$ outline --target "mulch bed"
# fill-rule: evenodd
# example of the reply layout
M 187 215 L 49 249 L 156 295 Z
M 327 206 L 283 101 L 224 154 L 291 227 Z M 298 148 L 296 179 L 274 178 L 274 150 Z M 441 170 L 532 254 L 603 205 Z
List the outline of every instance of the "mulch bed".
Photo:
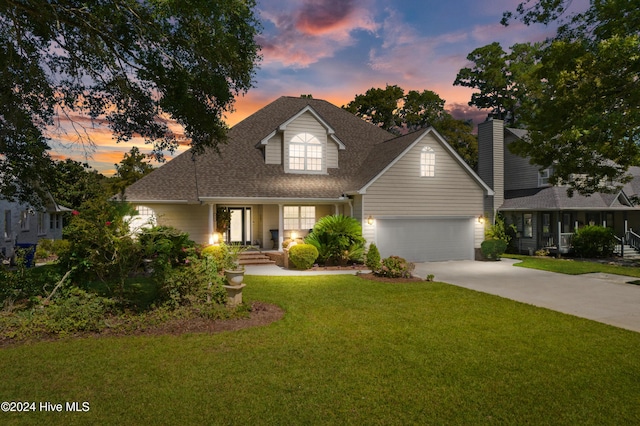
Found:
M 224 320 L 211 320 L 203 318 L 180 319 L 170 320 L 162 324 L 133 332 L 129 332 L 106 329 L 100 333 L 79 333 L 75 338 L 90 337 L 94 338 L 131 335 L 144 336 L 178 335 L 190 333 L 206 333 L 213 334 L 228 331 L 234 331 L 267 325 L 282 319 L 285 312 L 279 306 L 254 300 L 251 304 L 251 310 L 248 317 Z M 425 282 L 420 277 L 403 278 L 392 278 L 380 277 L 370 273 L 360 273 L 355 275 L 365 280 L 387 283 L 392 284 Z M 39 341 L 56 341 L 57 337 L 43 337 L 24 341 L 0 340 L 0 349 L 17 345 Z M 327 267 L 335 270 L 340 267 Z

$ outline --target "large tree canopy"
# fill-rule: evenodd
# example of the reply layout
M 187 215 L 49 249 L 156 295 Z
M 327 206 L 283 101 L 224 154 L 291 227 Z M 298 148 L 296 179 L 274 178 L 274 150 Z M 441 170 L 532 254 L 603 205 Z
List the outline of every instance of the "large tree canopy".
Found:
M 145 138 L 160 159 L 163 150 L 173 150 L 177 145 L 177 139 L 167 126 L 167 117 L 182 125 L 196 153 L 225 141 L 226 129 L 222 114 L 232 107 L 236 95 L 246 92 L 251 86 L 259 49 L 255 41 L 259 25 L 253 13 L 254 0 L 185 1 L 181 0 L 102 0 L 89 2 L 78 0 L 17 0 L 0 2 L 0 156 L 1 194 L 25 200 L 34 189 L 44 189 L 38 183 L 50 162 L 47 152 L 46 127 L 52 124 L 56 114 L 85 114 L 94 119 L 105 119 L 118 141 L 126 141 L 135 135 Z
M 535 74 L 537 83 L 527 88 L 527 102 L 520 107 L 518 112 L 530 135 L 529 139 L 515 145 L 514 150 L 542 168 L 553 167 L 552 182 L 566 182 L 570 188 L 584 194 L 605 190 L 613 190 L 629 179 L 627 172 L 629 166 L 640 164 L 640 9 L 637 2 L 626 0 L 591 0 L 586 12 L 565 16 L 570 0 L 534 1 L 528 0 L 519 5 L 515 14 L 526 24 L 537 23 L 547 24 L 556 20 L 562 20 L 556 36 L 545 43 L 541 50 L 540 65 Z M 502 18 L 506 25 L 515 15 L 509 12 Z
M 425 90 L 421 92 L 412 90 L 405 93 L 403 89 L 396 85 L 387 85 L 385 89 L 379 88 L 371 88 L 364 94 L 356 95 L 355 99 L 343 108 L 362 118 L 387 130 L 397 133 L 416 130 L 433 126 L 471 167 L 475 167 L 477 163 L 477 137 L 472 134 L 473 128 L 472 124 L 466 121 L 455 119 L 444 109 L 445 101 L 433 91 Z
M 482 109 L 489 109 L 489 117 L 503 120 L 510 126 L 517 126 L 519 122 L 519 110 L 522 104 L 527 102 L 527 89 L 535 80 L 534 74 L 539 65 L 539 45 L 526 43 L 516 44 L 510 47 L 510 52 L 506 53 L 497 41 L 488 45 L 475 49 L 466 58 L 473 63 L 473 67 L 465 67 L 459 71 L 453 84 L 479 90 L 472 94 L 469 105 Z

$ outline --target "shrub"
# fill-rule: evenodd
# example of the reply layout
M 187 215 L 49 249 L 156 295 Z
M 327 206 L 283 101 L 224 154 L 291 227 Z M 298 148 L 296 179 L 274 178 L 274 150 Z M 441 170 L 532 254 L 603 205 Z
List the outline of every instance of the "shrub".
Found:
M 67 293 L 56 299 L 49 305 L 44 307 L 46 332 L 60 334 L 66 334 L 84 331 L 101 331 L 106 325 L 104 321 L 105 317 L 108 313 L 112 312 L 116 304 L 114 300 L 89 293 L 76 287 L 72 287 Z
M 585 257 L 607 257 L 612 255 L 616 244 L 616 239 L 613 230 L 605 227 L 593 225 L 589 225 L 579 229 L 572 237 L 572 245 L 575 252 L 578 256 Z
M 377 247 L 374 243 L 371 243 L 368 250 L 366 255 L 366 259 L 365 263 L 368 268 L 374 272 L 380 268 L 381 264 L 381 259 L 379 251 Z
M 415 266 L 413 263 L 407 262 L 404 258 L 397 256 L 391 256 L 386 258 L 381 261 L 381 267 L 373 274 L 380 276 L 392 278 L 410 278 L 413 270 Z
M 289 259 L 295 268 L 304 270 L 309 269 L 312 267 L 318 257 L 318 251 L 315 246 L 308 244 L 298 244 L 293 246 L 289 250 Z
M 512 238 L 512 237 L 516 232 L 516 228 L 514 224 L 506 225 L 503 216 L 498 215 L 495 220 L 494 224 L 488 226 L 485 231 L 485 238 L 488 240 L 501 240 L 505 241 L 508 245 Z M 503 251 L 501 254 L 505 252 Z
M 159 302 L 171 308 L 176 308 L 180 306 L 190 305 L 207 302 L 212 302 L 216 304 L 225 304 L 227 297 L 226 292 L 222 286 L 224 278 L 218 272 L 218 268 L 215 262 L 211 261 L 209 256 L 202 259 L 195 257 L 190 257 L 186 265 L 170 269 L 164 280 L 160 285 L 159 292 Z
M 364 248 L 365 240 L 362 236 L 362 229 L 360 223 L 354 218 L 342 215 L 334 215 L 321 218 L 315 225 L 312 231 L 305 239 L 305 243 L 315 246 L 319 253 L 318 260 L 322 263 L 345 265 L 348 261 L 361 261 L 364 254 Z
M 505 251 L 507 247 L 507 242 L 501 239 L 487 239 L 481 243 L 481 250 L 483 255 L 486 259 L 493 260 L 499 260 L 501 256 Z
M 202 258 L 210 257 L 213 262 L 215 262 L 217 269 L 219 270 L 223 269 L 227 261 L 229 254 L 228 248 L 226 244 L 221 244 L 219 245 L 211 245 L 204 248 L 201 253 Z
M 143 229 L 138 236 L 139 241 L 146 257 L 159 261 L 168 262 L 171 266 L 175 266 L 183 264 L 188 254 L 188 249 L 194 247 L 194 242 L 189 239 L 189 235 L 175 228 L 168 226 L 155 226 L 148 229 Z
M 129 229 L 129 222 L 125 219 L 134 214 L 133 208 L 127 203 L 112 202 L 105 199 L 92 199 L 83 204 L 79 211 L 75 211 L 68 226 L 64 230 L 64 235 L 69 241 L 69 248 L 60 256 L 60 263 L 66 270 L 73 269 L 73 280 L 84 282 L 97 279 L 103 282 L 113 282 L 119 291 L 123 293 L 125 281 L 131 272 L 136 270 L 140 263 L 143 255 L 138 241 L 134 239 Z

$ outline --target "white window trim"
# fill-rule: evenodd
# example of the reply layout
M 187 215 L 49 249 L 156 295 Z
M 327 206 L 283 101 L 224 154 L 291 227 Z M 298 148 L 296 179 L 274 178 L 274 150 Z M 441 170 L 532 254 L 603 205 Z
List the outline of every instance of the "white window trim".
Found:
M 549 185 L 549 179 L 551 175 L 550 167 L 546 169 L 540 170 L 538 172 L 538 187 L 550 186 Z
M 24 232 L 28 232 L 30 229 L 29 210 L 22 210 L 20 214 L 20 230 Z
M 284 230 L 295 230 L 295 231 L 312 229 L 315 224 L 316 220 L 315 216 L 316 212 L 315 206 L 293 206 L 289 205 L 283 207 Z M 303 210 L 312 209 L 313 216 L 303 215 Z M 286 212 L 293 210 L 294 208 L 296 212 L 296 215 L 287 215 Z M 292 226 L 289 224 L 291 221 L 295 221 L 295 225 Z M 312 225 L 311 220 L 313 223 Z
M 46 213 L 44 212 L 38 212 L 37 215 L 37 232 L 39 236 L 46 235 L 47 230 L 46 223 L 47 223 L 46 218 Z
M 436 158 L 435 151 L 430 146 L 426 146 L 421 150 L 420 157 L 420 177 L 435 177 Z
M 313 173 L 315 174 L 324 173 L 326 168 L 325 153 L 325 148 L 320 140 L 313 134 L 306 132 L 296 133 L 289 141 L 288 150 L 288 159 L 287 166 L 289 171 L 293 173 Z M 319 160 L 319 167 L 313 167 L 313 160 Z M 293 162 L 294 159 L 302 162 L 301 168 Z M 300 155 L 294 157 L 293 154 L 296 151 L 302 151 Z M 319 150 L 319 156 L 312 156 L 315 150 Z

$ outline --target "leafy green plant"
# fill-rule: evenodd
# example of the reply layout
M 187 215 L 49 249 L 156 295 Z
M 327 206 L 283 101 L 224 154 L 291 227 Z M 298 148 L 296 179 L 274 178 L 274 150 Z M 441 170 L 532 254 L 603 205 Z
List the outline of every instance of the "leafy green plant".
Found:
M 312 245 L 308 244 L 297 244 L 292 246 L 289 250 L 289 259 L 295 268 L 304 270 L 309 269 L 312 267 L 318 257 L 318 251 L 316 247 Z
M 615 234 L 612 229 L 595 225 L 588 225 L 578 229 L 572 238 L 572 245 L 576 255 L 583 257 L 607 257 L 612 255 L 615 248 L 616 242 Z
M 160 259 L 169 263 L 173 266 L 183 264 L 187 256 L 188 249 L 193 247 L 195 243 L 190 239 L 188 234 L 170 226 L 156 226 L 146 229 L 143 228 L 138 237 L 140 243 L 145 256 L 152 259 Z
M 65 238 L 69 240 L 69 248 L 61 254 L 60 263 L 65 269 L 73 271 L 72 280 L 78 283 L 94 280 L 112 283 L 121 296 L 124 292 L 125 279 L 140 265 L 143 254 L 140 243 L 134 238 L 129 228 L 129 218 L 135 215 L 135 210 L 128 203 L 114 202 L 99 198 L 90 200 L 82 205 L 79 211 L 74 211 L 69 224 L 64 231 Z
M 167 275 L 159 290 L 159 302 L 168 306 L 174 309 L 180 306 L 201 304 L 206 303 L 211 303 L 224 305 L 227 297 L 226 292 L 222 286 L 223 279 L 219 272 L 217 264 L 210 257 L 206 256 L 202 259 L 194 256 L 187 258 L 188 262 L 183 266 L 172 268 Z
M 501 239 L 486 239 L 481 244 L 481 251 L 483 255 L 486 259 L 493 260 L 499 260 L 502 255 L 505 251 L 508 245 L 506 241 Z
M 495 223 L 487 226 L 485 230 L 485 239 L 490 240 L 504 240 L 508 245 L 512 238 L 515 234 L 517 230 L 514 224 L 507 225 L 503 217 L 499 215 L 495 218 Z
M 229 255 L 229 251 L 227 245 L 223 243 L 218 245 L 211 245 L 206 247 L 202 249 L 201 254 L 202 258 L 210 257 L 212 261 L 216 264 L 219 270 L 223 269 L 225 265 Z
M 365 264 L 371 271 L 376 272 L 381 266 L 381 257 L 379 251 L 377 247 L 374 243 L 371 243 L 367 252 Z
M 318 259 L 321 263 L 330 264 L 338 264 L 343 265 L 350 261 L 361 261 L 364 254 L 364 248 L 365 240 L 362 235 L 362 229 L 360 224 L 357 219 L 342 215 L 334 215 L 321 218 L 315 225 L 311 233 L 305 239 L 305 243 L 315 246 L 319 254 Z
M 410 278 L 411 274 L 415 267 L 413 263 L 407 261 L 403 258 L 398 256 L 391 256 L 382 260 L 380 268 L 373 273 L 376 275 L 391 278 Z

